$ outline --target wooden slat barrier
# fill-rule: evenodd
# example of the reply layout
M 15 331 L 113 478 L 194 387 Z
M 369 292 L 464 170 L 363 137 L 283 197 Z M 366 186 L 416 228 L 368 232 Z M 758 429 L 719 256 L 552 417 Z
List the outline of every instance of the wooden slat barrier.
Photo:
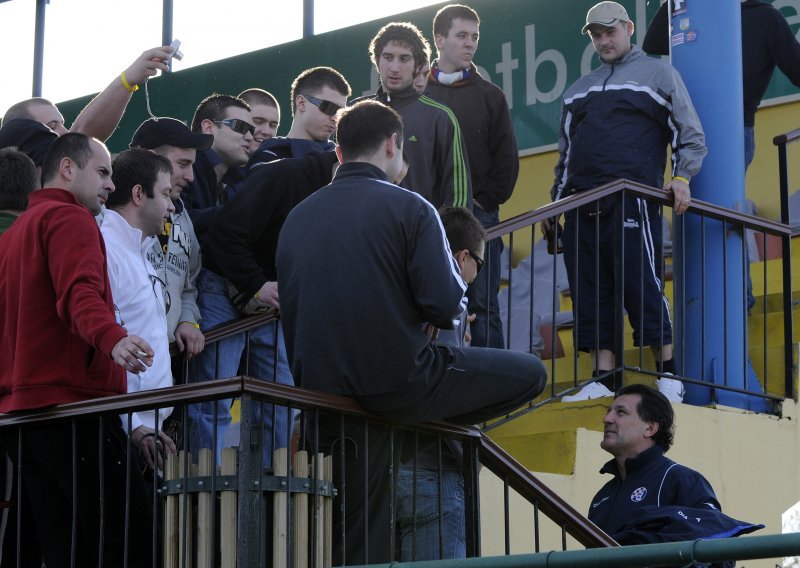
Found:
M 182 452 L 166 459 L 164 489 L 164 568 L 176 568 L 183 566 L 237 568 L 237 483 L 232 481 L 238 474 L 238 457 L 236 448 L 222 449 L 222 464 L 217 470 L 214 488 L 208 480 L 215 476 L 212 450 L 201 450 L 198 465 L 192 465 L 192 456 Z M 296 568 L 330 568 L 332 560 L 332 496 L 314 492 L 318 482 L 330 484 L 332 480 L 332 457 L 318 454 L 310 460 L 307 451 L 296 452 L 293 458 L 291 471 L 287 471 L 287 448 L 274 451 L 274 476 L 280 478 L 279 489 L 273 489 L 271 527 L 273 538 L 271 555 L 274 566 L 292 566 Z M 183 475 L 186 462 L 190 465 L 190 476 Z M 293 563 L 288 559 L 290 538 Z M 212 557 L 216 549 L 219 565 Z M 296 488 L 299 479 L 303 489 Z M 219 495 L 219 506 L 213 503 Z

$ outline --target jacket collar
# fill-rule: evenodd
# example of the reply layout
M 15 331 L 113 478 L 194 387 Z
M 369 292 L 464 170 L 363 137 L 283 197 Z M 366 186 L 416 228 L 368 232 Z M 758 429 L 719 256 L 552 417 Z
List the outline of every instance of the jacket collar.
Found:
M 609 67 L 613 65 L 625 64 L 637 59 L 645 56 L 641 49 L 638 45 L 632 45 L 630 50 L 623 56 L 615 60 L 610 63 L 602 62 L 602 67 Z
M 389 93 L 384 90 L 382 86 L 377 91 L 376 96 L 379 101 L 393 108 L 402 108 L 415 101 L 421 96 L 413 89 L 413 85 L 411 85 L 402 91 L 395 93 Z
M 634 472 L 642 469 L 662 457 L 664 453 L 663 449 L 658 445 L 654 445 L 636 456 L 625 460 L 625 467 L 628 477 Z M 601 474 L 609 473 L 619 478 L 619 471 L 616 459 L 612 459 L 604 464 L 600 471 Z
M 136 250 L 144 256 L 152 246 L 156 238 L 152 236 L 142 239 L 142 233 L 140 229 L 132 227 L 124 218 L 115 211 L 107 208 L 104 213 L 102 227 L 103 230 L 116 238 L 131 250 Z
M 366 162 L 348 162 L 339 167 L 333 181 L 337 182 L 345 179 L 359 177 L 369 177 L 384 181 L 388 181 L 386 174 L 378 167 Z

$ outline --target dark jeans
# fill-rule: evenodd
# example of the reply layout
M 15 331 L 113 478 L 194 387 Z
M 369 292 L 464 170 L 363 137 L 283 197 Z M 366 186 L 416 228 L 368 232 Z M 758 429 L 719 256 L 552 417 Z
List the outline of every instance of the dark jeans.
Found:
M 489 347 L 501 349 L 505 347 L 502 325 L 499 314 L 498 294 L 500 285 L 500 259 L 504 246 L 501 238 L 491 239 L 486 245 L 485 255 L 486 265 L 467 289 L 468 305 L 469 314 L 476 314 L 476 318 L 470 327 L 472 338 L 471 345 L 477 347 Z M 487 212 L 475 204 L 472 211 L 485 229 L 498 224 L 499 220 L 499 211 Z
M 406 388 L 396 391 L 354 396 L 368 412 L 405 424 L 442 420 L 468 425 L 475 424 L 507 413 L 527 403 L 543 391 L 547 381 L 546 370 L 538 358 L 529 354 L 489 348 L 454 348 L 430 345 L 417 359 L 417 366 Z M 366 425 L 362 419 L 346 418 L 343 429 L 339 418 L 331 417 L 319 420 L 319 450 L 333 456 L 333 478 L 338 491 L 334 506 L 333 537 L 333 565 L 390 562 L 394 560 L 391 542 L 395 521 L 392 505 L 398 465 L 407 462 L 408 439 L 401 430 L 392 431 L 389 426 L 377 423 Z M 314 428 L 313 423 L 304 438 L 314 446 Z
M 28 506 L 22 512 L 30 511 L 46 565 L 50 568 L 68 568 L 73 554 L 72 539 L 74 513 L 76 520 L 75 566 L 97 566 L 102 536 L 104 566 L 123 566 L 126 551 L 130 568 L 151 566 L 153 558 L 153 516 L 145 485 L 133 459 L 129 470 L 127 460 L 127 439 L 117 416 L 104 418 L 103 424 L 101 457 L 99 422 L 97 418 L 75 420 L 75 436 L 72 421 L 23 428 L 21 439 L 21 460 L 18 464 L 17 431 L 9 429 L 0 434 L 0 442 L 11 457 L 22 480 L 22 497 Z M 127 548 L 125 535 L 126 495 L 129 509 Z M 73 485 L 73 467 L 78 472 Z M 130 480 L 130 495 L 125 486 Z M 73 491 L 78 499 L 73 504 Z M 73 447 L 76 459 L 73 465 Z

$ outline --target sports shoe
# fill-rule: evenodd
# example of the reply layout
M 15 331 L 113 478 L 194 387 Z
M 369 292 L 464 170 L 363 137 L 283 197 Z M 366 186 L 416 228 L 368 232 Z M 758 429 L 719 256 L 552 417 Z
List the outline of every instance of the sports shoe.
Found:
M 613 393 L 604 385 L 598 382 L 594 382 L 585 386 L 574 395 L 564 396 L 561 400 L 561 402 L 573 402 L 606 397 L 613 397 Z
M 683 383 L 677 379 L 665 378 L 667 377 L 656 380 L 658 391 L 664 395 L 671 403 L 682 403 L 684 396 L 685 389 Z

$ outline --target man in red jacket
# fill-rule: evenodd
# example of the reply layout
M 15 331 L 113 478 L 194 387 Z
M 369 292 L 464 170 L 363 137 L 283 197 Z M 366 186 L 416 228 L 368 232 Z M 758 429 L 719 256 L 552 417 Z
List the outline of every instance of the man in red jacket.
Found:
M 126 393 L 126 370 L 139 373 L 152 363 L 153 353 L 147 341 L 128 334 L 116 319 L 107 272 L 104 243 L 94 218 L 113 189 L 109 151 L 98 141 L 73 132 L 55 140 L 42 165 L 43 189 L 32 192 L 28 209 L 0 239 L 0 412 L 18 411 Z M 127 468 L 126 441 L 118 415 L 77 419 L 22 427 L 21 433 L 11 428 L 0 430 L 0 442 L 13 461 L 22 486 L 21 501 L 23 515 L 30 511 L 48 568 L 67 567 L 74 554 L 76 566 L 97 565 L 101 540 L 105 566 L 123 566 L 126 496 L 130 503 L 128 547 L 129 566 L 148 566 L 152 555 L 152 520 L 141 475 Z M 72 512 L 77 513 L 76 542 L 72 548 Z M 130 493 L 126 494 L 126 479 L 130 475 Z M 73 463 L 78 469 L 73 480 Z

